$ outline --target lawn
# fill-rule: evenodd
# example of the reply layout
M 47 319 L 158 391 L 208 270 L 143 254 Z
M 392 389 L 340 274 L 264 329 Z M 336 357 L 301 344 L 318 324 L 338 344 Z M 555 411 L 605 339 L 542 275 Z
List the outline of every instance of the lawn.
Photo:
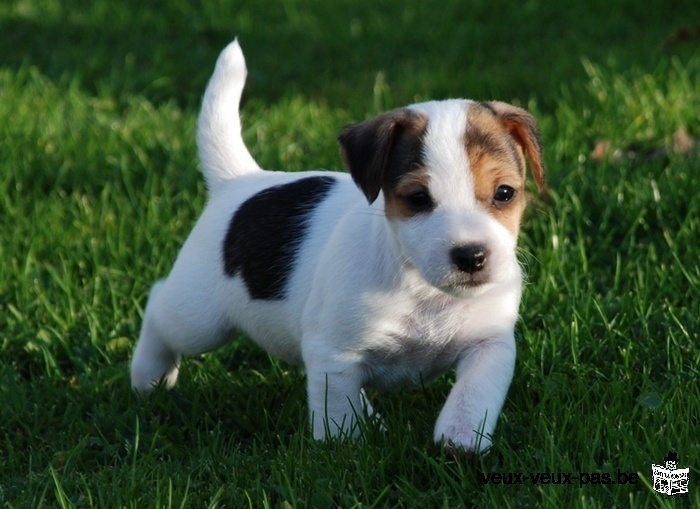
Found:
M 4 0 L 0 10 L 0 507 L 527 507 L 700 506 L 700 97 L 700 4 L 695 0 L 557 2 L 340 0 L 272 1 Z M 463 97 L 505 100 L 529 109 L 540 121 L 550 193 L 546 199 L 533 197 L 520 239 L 520 256 L 528 275 L 517 331 L 519 353 L 515 375 L 489 455 L 474 458 L 452 457 L 431 444 L 432 426 L 450 385 L 450 374 L 420 390 L 371 395 L 385 419 L 386 433 L 369 425 L 360 444 L 313 442 L 308 429 L 303 372 L 272 359 L 242 336 L 218 352 L 186 359 L 177 388 L 142 402 L 130 392 L 128 366 L 151 282 L 165 275 L 207 199 L 197 167 L 194 129 L 200 99 L 220 48 L 238 35 L 248 60 L 249 80 L 244 97 L 244 135 L 261 166 L 275 169 L 342 168 L 335 137 L 345 124 L 419 100 Z M 678 452 L 678 467 L 690 467 L 688 495 L 662 495 L 653 490 L 652 463 L 662 464 L 669 451 Z

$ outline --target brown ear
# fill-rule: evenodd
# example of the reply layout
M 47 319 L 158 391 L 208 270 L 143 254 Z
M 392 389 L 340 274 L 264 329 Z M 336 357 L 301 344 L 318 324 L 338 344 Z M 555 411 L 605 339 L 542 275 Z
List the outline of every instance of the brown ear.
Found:
M 409 110 L 402 109 L 385 113 L 371 119 L 346 127 L 340 134 L 338 138 L 341 148 L 342 157 L 355 183 L 365 195 L 370 204 L 376 200 L 385 180 L 392 151 L 400 134 L 408 125 L 412 125 L 412 120 L 418 116 Z
M 506 128 L 511 135 L 522 149 L 529 162 L 532 174 L 540 192 L 546 191 L 545 172 L 542 156 L 542 151 L 539 132 L 536 119 L 529 113 L 523 109 L 517 107 L 506 103 L 495 101 L 482 103 L 493 111 Z

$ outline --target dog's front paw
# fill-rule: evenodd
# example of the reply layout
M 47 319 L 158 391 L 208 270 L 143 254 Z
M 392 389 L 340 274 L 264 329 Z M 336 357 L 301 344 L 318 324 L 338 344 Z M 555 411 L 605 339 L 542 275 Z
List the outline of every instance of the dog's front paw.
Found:
M 449 448 L 482 453 L 488 450 L 492 445 L 491 437 L 495 431 L 498 420 L 512 376 L 515 358 L 515 349 L 513 337 L 509 332 L 498 339 L 482 342 L 472 347 L 458 364 L 456 381 L 437 420 L 434 437 L 436 442 L 443 442 Z
M 470 452 L 485 453 L 490 447 L 492 442 L 490 436 L 485 430 L 485 423 L 483 420 L 474 424 L 470 424 L 467 420 L 451 419 L 441 414 L 435 428 L 434 439 L 437 444 L 442 444 L 447 450 Z

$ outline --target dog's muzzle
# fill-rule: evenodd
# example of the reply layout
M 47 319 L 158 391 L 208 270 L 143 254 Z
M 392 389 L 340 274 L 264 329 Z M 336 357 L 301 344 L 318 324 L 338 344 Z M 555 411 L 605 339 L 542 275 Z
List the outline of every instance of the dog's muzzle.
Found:
M 453 266 L 453 270 L 449 287 L 443 291 L 461 297 L 466 297 L 478 295 L 487 288 L 492 281 L 492 275 L 489 269 L 489 251 L 484 245 L 478 244 L 467 244 L 453 247 L 449 252 L 450 260 Z

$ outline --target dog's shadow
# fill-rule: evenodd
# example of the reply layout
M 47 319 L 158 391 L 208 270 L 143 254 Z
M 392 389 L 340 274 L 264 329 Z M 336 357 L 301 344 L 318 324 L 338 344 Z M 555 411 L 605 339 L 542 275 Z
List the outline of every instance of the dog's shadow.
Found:
M 139 417 L 150 430 L 168 435 L 173 433 L 182 440 L 195 435 L 223 433 L 230 441 L 242 443 L 254 441 L 276 443 L 294 440 L 301 436 L 315 447 L 323 447 L 324 442 L 316 442 L 311 436 L 306 393 L 306 378 L 303 370 L 289 365 L 270 356 L 251 342 L 241 338 L 211 354 L 184 357 L 177 386 L 170 391 L 160 386 L 147 398 L 134 396 Z M 433 419 L 439 412 L 445 396 L 449 391 L 449 374 L 429 386 L 395 392 L 379 392 L 368 388 L 367 394 L 376 414 L 359 422 L 359 438 L 330 440 L 328 447 L 345 447 L 344 442 L 362 444 L 367 447 L 386 447 L 402 449 L 411 444 L 425 443 L 427 450 L 440 455 L 440 450 L 432 445 Z

